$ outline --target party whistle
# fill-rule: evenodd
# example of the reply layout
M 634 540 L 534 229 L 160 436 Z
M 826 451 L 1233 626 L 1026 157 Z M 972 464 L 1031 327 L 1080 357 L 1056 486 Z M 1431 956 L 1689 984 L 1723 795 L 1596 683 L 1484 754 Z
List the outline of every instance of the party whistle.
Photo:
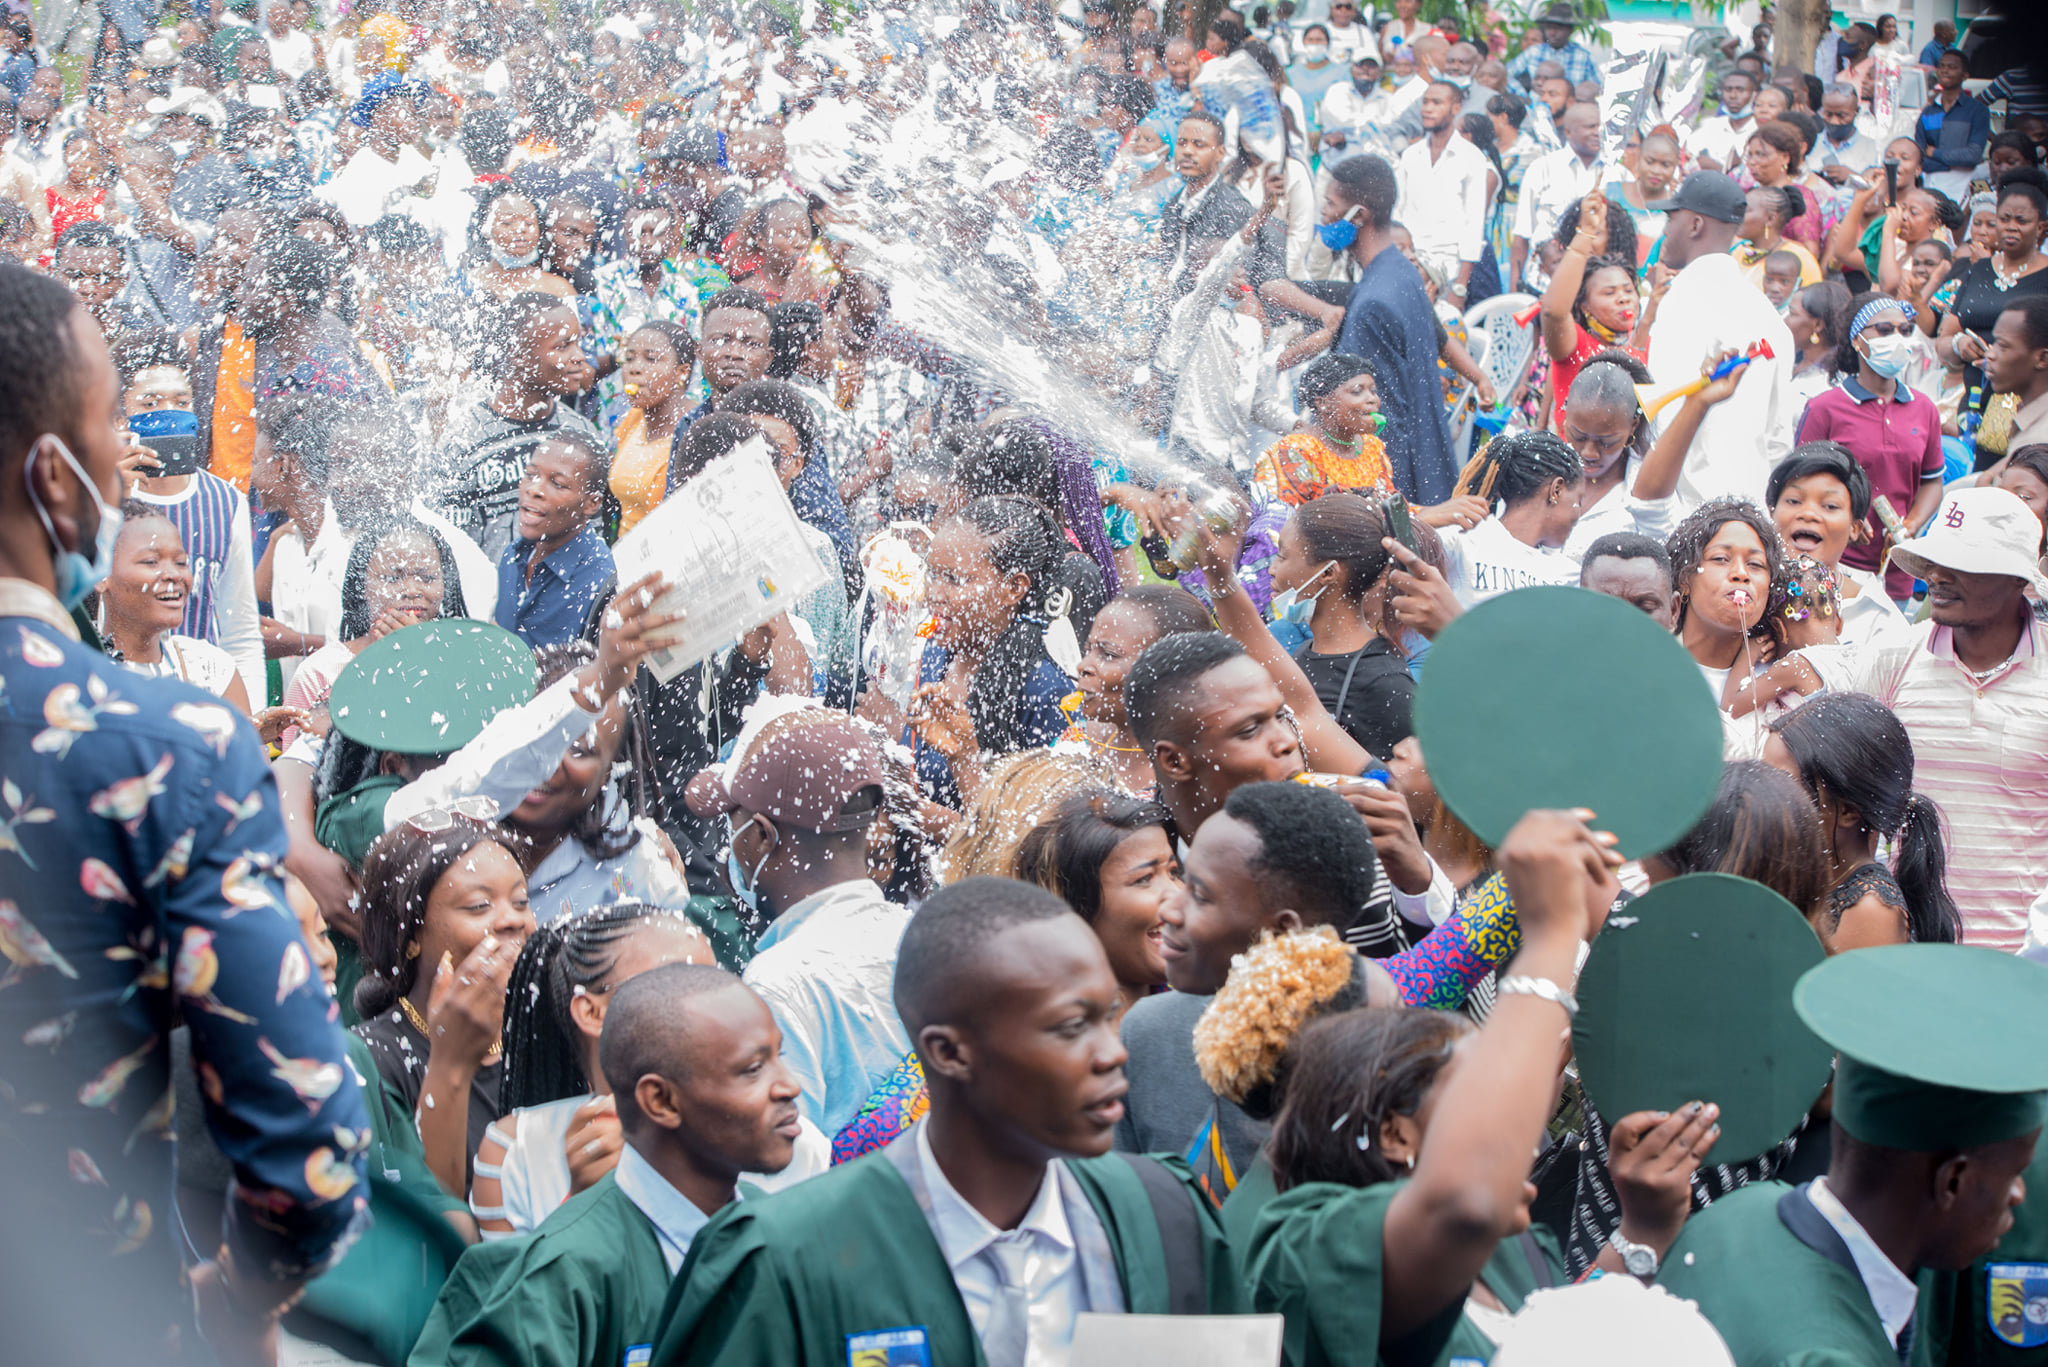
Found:
M 1541 301 L 1539 300 L 1523 310 L 1512 315 L 1512 320 L 1517 328 L 1526 328 L 1535 322 L 1541 311 Z
M 1653 385 L 1636 385 L 1635 390 L 1646 419 L 1652 418 L 1669 403 L 1699 392 L 1712 382 L 1724 378 L 1739 366 L 1755 359 L 1774 359 L 1774 354 L 1767 340 L 1760 340 L 1744 351 L 1728 357 L 1707 374 L 1699 376 L 1681 385 L 1666 389 Z

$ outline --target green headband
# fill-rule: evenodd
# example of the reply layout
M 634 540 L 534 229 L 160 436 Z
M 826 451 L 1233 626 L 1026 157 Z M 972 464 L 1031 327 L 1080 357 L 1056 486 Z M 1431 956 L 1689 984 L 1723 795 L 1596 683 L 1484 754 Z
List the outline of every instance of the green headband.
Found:
M 1867 1144 L 1906 1151 L 1935 1152 L 1974 1148 L 2014 1138 L 2041 1128 L 2048 1117 L 2048 1091 L 1994 1093 L 1923 1082 L 1862 1063 L 1844 1054 L 1840 1059 L 1835 1078 L 1834 1117 L 1850 1135 Z

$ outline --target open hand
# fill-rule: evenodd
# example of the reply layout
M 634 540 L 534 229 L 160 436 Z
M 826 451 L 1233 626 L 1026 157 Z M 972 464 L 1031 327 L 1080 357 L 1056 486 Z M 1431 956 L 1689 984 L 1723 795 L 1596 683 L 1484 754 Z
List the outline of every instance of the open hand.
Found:
M 427 1014 L 430 1051 L 447 1050 L 457 1059 L 479 1068 L 489 1050 L 501 1037 L 507 985 L 520 945 L 488 934 L 458 967 L 445 952 L 434 974 Z
M 1610 871 L 1623 861 L 1612 848 L 1616 838 L 1589 826 L 1595 814 L 1583 808 L 1566 811 L 1531 811 L 1513 826 L 1495 857 L 1505 875 L 1526 942 L 1545 932 L 1590 941 L 1598 891 L 1608 882 Z
M 1660 1258 L 1680 1234 L 1691 1207 L 1691 1178 L 1705 1153 L 1720 1135 L 1718 1105 L 1694 1101 L 1668 1114 L 1654 1111 L 1635 1112 L 1615 1122 L 1611 1130 L 1609 1168 L 1622 1211 L 1621 1232 L 1625 1239 L 1655 1247 Z
M 573 1112 L 564 1143 L 571 1181 L 570 1195 L 587 1189 L 616 1167 L 623 1144 L 623 1135 L 613 1095 L 592 1098 Z
M 659 611 L 654 605 L 668 587 L 659 572 L 650 572 L 618 592 L 607 607 L 598 642 L 597 674 L 594 683 L 597 696 L 584 701 L 595 710 L 630 684 L 641 660 L 673 638 L 669 629 L 685 620 L 686 613 Z

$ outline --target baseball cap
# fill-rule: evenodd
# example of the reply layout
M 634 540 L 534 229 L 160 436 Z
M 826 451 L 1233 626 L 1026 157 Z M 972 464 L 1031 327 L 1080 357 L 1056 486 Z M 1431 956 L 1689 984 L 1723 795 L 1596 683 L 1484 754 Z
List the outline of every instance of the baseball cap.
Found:
M 1666 213 L 1677 210 L 1690 210 L 1710 219 L 1731 224 L 1741 224 L 1747 212 L 1746 192 L 1732 177 L 1716 171 L 1700 171 L 1687 176 L 1673 197 L 1646 205 L 1649 211 Z
M 2042 597 L 2048 597 L 2048 575 L 2043 574 L 2038 564 L 2044 525 L 2018 496 L 2005 489 L 1980 487 L 1956 490 L 1948 495 L 1923 536 L 1904 545 L 1893 545 L 1888 560 L 1919 579 L 1925 579 L 1926 566 L 1938 566 L 1966 573 L 1996 574 L 2025 579 Z
M 816 709 L 808 709 L 774 720 L 741 756 L 699 772 L 685 788 L 685 804 L 694 815 L 708 819 L 744 809 L 802 829 L 826 834 L 864 830 L 878 814 L 878 809 L 846 812 L 847 802 L 864 788 L 883 786 L 884 774 L 881 747 L 860 723 Z

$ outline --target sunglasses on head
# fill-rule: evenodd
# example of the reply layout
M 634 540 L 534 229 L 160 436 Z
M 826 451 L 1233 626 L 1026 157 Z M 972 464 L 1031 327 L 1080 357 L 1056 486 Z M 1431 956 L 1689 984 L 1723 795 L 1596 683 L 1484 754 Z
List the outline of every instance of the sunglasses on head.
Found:
M 444 807 L 431 808 L 407 819 L 405 824 L 422 834 L 434 834 L 450 830 L 458 817 L 487 824 L 495 821 L 499 815 L 498 804 L 491 799 L 480 795 L 455 800 Z

